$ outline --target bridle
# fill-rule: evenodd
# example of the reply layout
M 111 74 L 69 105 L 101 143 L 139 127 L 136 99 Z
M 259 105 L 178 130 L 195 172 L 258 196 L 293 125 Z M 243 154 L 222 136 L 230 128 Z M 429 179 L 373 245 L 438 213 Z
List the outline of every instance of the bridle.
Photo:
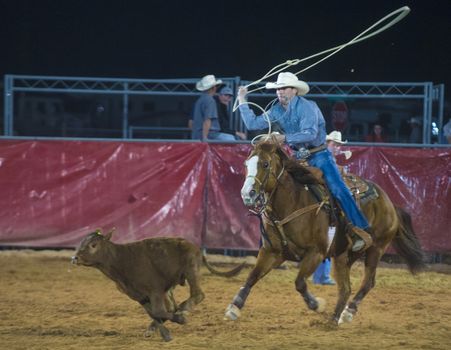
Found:
M 259 192 L 256 199 L 256 203 L 250 211 L 255 214 L 260 214 L 266 210 L 267 206 L 274 194 L 276 190 L 279 183 L 279 179 L 283 174 L 285 170 L 285 166 L 282 161 L 282 168 L 278 175 L 276 174 L 272 166 L 274 154 L 271 158 L 271 162 L 269 162 L 268 167 L 265 168 L 265 173 L 263 179 L 261 180 L 255 175 L 247 175 L 246 178 L 251 178 L 255 180 L 259 185 Z M 271 176 L 275 179 L 276 183 L 270 194 L 267 197 L 265 190 L 264 190 Z M 251 155 L 248 159 L 249 159 L 255 155 Z

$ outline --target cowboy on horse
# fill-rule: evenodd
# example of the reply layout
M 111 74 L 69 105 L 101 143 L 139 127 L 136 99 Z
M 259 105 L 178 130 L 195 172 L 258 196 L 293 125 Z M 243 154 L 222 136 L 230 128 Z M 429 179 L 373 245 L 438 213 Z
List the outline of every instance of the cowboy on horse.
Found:
M 377 264 L 390 243 L 406 261 L 411 272 L 419 272 L 424 266 L 421 245 L 414 232 L 410 215 L 402 208 L 395 206 L 383 189 L 375 183 L 366 181 L 367 190 L 362 184 L 366 182 L 351 175 L 346 175 L 345 179 L 356 194 L 365 193 L 359 200 L 362 212 L 341 177 L 333 156 L 325 144 L 326 140 L 325 121 L 316 104 L 301 97 L 309 91 L 308 84 L 298 80 L 292 73 L 280 73 L 276 83 L 268 83 L 265 87 L 277 90 L 278 103 L 263 114 L 271 122 L 278 122 L 286 135 L 274 134 L 256 143 L 245 163 L 246 177 L 241 192 L 245 206 L 255 209 L 255 214 L 260 217 L 263 240 L 254 266 L 245 282 L 226 309 L 224 319 L 237 320 L 253 286 L 273 268 L 288 260 L 299 262 L 295 286 L 309 309 L 320 312 L 325 308 L 325 300 L 314 296 L 309 290 L 306 280 L 315 270 L 319 263 L 329 254 L 333 257 L 338 294 L 333 320 L 337 323 L 351 322 L 362 300 L 374 286 Z M 341 214 L 336 217 L 337 233 L 329 249 L 327 231 L 330 224 L 330 213 L 325 208 L 329 195 L 324 196 L 322 183 L 303 162 L 322 170 L 324 179 L 332 195 L 336 200 L 350 223 L 346 222 Z M 266 120 L 256 117 L 245 103 L 246 88 L 239 88 L 239 98 L 241 115 L 248 129 L 264 129 L 267 125 Z M 365 268 L 360 288 L 348 304 L 351 291 L 350 268 L 363 254 Z M 295 159 L 288 155 L 281 143 L 287 143 L 295 152 Z
M 359 208 L 349 189 L 345 185 L 333 156 L 327 148 L 326 141 L 325 119 L 316 103 L 301 97 L 308 93 L 309 87 L 307 83 L 298 79 L 295 74 L 288 72 L 283 72 L 278 75 L 277 83 L 266 83 L 266 89 L 275 89 L 278 101 L 265 113 L 271 123 L 278 122 L 284 133 L 275 136 L 279 142 L 287 144 L 295 153 L 297 159 L 307 161 L 309 165 L 321 169 L 323 177 L 332 196 L 338 203 L 350 223 L 352 246 L 352 252 L 362 252 L 372 245 L 371 228 L 367 219 Z M 242 119 L 249 130 L 257 130 L 266 128 L 268 121 L 260 116 L 256 116 L 246 103 L 247 88 L 241 86 L 238 92 L 239 108 Z M 243 191 L 242 196 L 246 202 L 246 196 L 257 195 L 251 191 Z

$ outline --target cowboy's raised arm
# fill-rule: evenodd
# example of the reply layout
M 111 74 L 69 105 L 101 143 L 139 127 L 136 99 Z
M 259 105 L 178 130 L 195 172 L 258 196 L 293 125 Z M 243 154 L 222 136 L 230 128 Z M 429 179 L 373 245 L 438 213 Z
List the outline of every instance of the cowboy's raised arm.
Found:
M 241 117 L 245 125 L 248 130 L 258 130 L 268 128 L 268 123 L 266 119 L 261 116 L 263 115 L 256 116 L 254 112 L 250 109 L 246 99 L 247 90 L 244 86 L 240 86 L 238 90 L 238 95 L 239 109 Z M 269 110 L 268 113 L 268 117 L 270 113 Z

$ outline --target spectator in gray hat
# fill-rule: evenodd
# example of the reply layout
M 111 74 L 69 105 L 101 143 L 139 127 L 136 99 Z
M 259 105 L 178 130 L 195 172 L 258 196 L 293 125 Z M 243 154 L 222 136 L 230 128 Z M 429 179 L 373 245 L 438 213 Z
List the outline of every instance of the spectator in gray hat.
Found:
M 233 98 L 233 92 L 231 88 L 227 86 L 225 86 L 220 89 L 218 94 L 214 98 L 217 104 L 219 124 L 220 124 L 221 132 L 229 134 L 234 135 L 236 140 L 246 140 L 246 135 L 242 132 L 233 130 L 230 126 L 229 112 L 230 104 Z
M 216 93 L 218 86 L 222 84 L 222 80 L 216 79 L 214 75 L 205 75 L 200 81 L 196 83 L 196 89 L 203 92 L 202 94 L 195 103 L 193 110 L 192 132 L 191 135 L 192 139 L 199 139 L 203 141 L 211 140 L 230 141 L 235 141 L 235 136 L 221 132 L 220 131 L 220 123 L 219 125 L 217 106 L 213 97 Z

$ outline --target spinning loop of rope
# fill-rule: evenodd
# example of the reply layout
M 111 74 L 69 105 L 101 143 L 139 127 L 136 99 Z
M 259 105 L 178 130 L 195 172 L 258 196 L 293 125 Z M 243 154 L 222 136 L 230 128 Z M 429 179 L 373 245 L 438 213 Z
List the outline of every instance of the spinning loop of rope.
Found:
M 297 65 L 302 62 L 312 59 L 319 56 L 326 55 L 310 65 L 293 74 L 298 75 L 304 72 L 329 58 L 345 48 L 349 46 L 368 39 L 379 34 L 399 22 L 410 12 L 410 8 L 407 5 L 392 12 L 379 20 L 352 39 L 345 43 L 301 59 L 296 59 L 288 60 L 275 66 L 260 78 L 243 87 L 247 89 L 252 86 L 257 85 L 263 81 L 281 72 L 285 71 L 289 67 Z M 267 111 L 272 104 L 276 101 L 276 99 L 272 100 L 264 109 L 259 105 L 255 103 L 247 101 L 240 103 L 238 97 L 234 102 L 233 111 L 236 111 L 240 105 L 246 104 L 254 106 L 262 111 L 263 115 L 269 126 L 268 134 L 257 136 L 251 141 L 253 145 L 256 139 L 263 137 L 270 137 L 271 131 L 271 123 Z M 265 88 L 265 86 L 261 86 L 247 92 L 249 94 Z M 378 26 L 395 16 L 397 16 L 391 20 L 380 28 L 375 30 Z

